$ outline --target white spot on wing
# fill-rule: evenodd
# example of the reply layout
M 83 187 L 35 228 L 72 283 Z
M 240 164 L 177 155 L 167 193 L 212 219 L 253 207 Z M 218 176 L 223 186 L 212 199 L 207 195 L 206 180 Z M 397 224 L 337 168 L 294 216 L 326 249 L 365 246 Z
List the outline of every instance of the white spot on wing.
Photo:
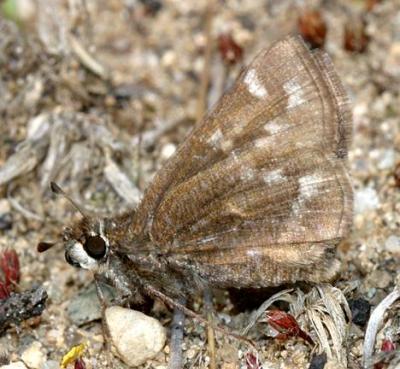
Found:
M 269 185 L 275 184 L 275 183 L 284 181 L 285 177 L 286 176 L 282 175 L 282 170 L 280 169 L 276 169 L 278 170 L 275 170 L 265 173 L 263 177 L 264 181 Z
M 318 192 L 317 183 L 321 182 L 321 180 L 320 176 L 316 174 L 311 174 L 313 175 L 307 175 L 302 177 L 298 180 L 300 187 L 299 191 L 300 193 L 300 197 L 304 199 L 309 199 L 319 193 Z
M 267 148 L 275 143 L 275 141 L 274 136 L 270 135 L 272 136 L 264 136 L 253 141 L 254 145 L 257 149 L 263 149 Z
M 288 124 L 287 123 L 277 122 L 276 120 L 272 120 L 268 122 L 263 126 L 263 127 L 265 131 L 266 131 L 272 135 L 285 130 L 288 128 Z
M 323 179 L 317 174 L 313 174 L 309 175 L 306 175 L 298 179 L 299 187 L 299 195 L 297 199 L 292 206 L 292 211 L 295 216 L 298 216 L 300 212 L 304 207 L 304 202 L 310 199 L 315 196 L 319 193 L 318 187 L 318 183 L 322 182 Z
M 217 236 L 210 235 L 212 236 L 205 237 L 198 242 L 202 244 L 203 244 L 215 241 L 217 238 Z
M 262 256 L 262 252 L 260 250 L 254 249 L 250 249 L 246 251 L 247 256 L 252 257 Z
M 255 172 L 253 168 L 247 167 L 241 167 L 240 171 L 241 171 L 240 175 L 240 179 L 243 181 L 249 181 L 253 180 L 255 176 Z
M 222 131 L 218 128 L 211 136 L 208 140 L 207 142 L 213 146 L 217 146 L 220 141 L 223 137 L 223 135 Z
M 232 150 L 233 146 L 233 143 L 231 139 L 226 139 L 221 141 L 221 148 L 224 152 L 228 152 Z
M 267 91 L 258 78 L 255 69 L 250 69 L 246 74 L 244 80 L 244 82 L 247 86 L 250 93 L 258 98 L 265 98 L 267 95 Z
M 287 108 L 293 108 L 305 102 L 303 95 L 304 92 L 300 84 L 292 79 L 284 83 L 283 87 L 285 91 L 288 95 L 288 101 Z

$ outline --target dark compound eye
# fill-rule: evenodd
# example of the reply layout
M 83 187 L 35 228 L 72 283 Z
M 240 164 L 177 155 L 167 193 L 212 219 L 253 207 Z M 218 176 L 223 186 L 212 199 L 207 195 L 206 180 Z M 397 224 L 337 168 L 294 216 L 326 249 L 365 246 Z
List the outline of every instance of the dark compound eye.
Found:
M 84 245 L 84 249 L 87 253 L 90 256 L 97 260 L 103 258 L 106 252 L 106 242 L 101 236 L 97 235 L 95 236 L 89 236 L 86 240 L 85 244 Z

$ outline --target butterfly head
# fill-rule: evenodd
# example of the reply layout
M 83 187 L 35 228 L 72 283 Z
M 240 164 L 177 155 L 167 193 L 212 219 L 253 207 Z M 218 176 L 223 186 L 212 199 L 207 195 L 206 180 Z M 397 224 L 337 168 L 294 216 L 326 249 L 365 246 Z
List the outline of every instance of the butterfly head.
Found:
M 65 228 L 63 234 L 65 254 L 65 258 L 68 263 L 73 266 L 94 271 L 97 271 L 100 267 L 106 263 L 109 255 L 110 247 L 110 243 L 105 233 L 104 224 L 104 220 L 95 220 L 84 218 L 73 228 Z
M 71 227 L 66 227 L 62 233 L 62 238 L 64 246 L 66 261 L 72 266 L 97 272 L 102 266 L 106 264 L 110 253 L 110 242 L 107 236 L 107 219 L 100 219 L 89 216 L 55 183 L 51 183 L 51 188 L 54 193 L 62 195 L 81 213 L 82 217 L 78 222 Z M 38 251 L 43 252 L 54 246 L 57 243 L 40 242 L 38 246 Z

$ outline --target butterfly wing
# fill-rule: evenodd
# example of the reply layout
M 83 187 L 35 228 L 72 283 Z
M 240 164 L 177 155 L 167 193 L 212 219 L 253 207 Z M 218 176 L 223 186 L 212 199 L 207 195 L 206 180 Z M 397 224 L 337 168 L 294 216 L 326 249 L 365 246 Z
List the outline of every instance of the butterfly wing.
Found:
M 149 236 L 154 244 L 168 256 L 173 267 L 191 270 L 212 284 L 220 286 L 265 286 L 300 280 L 321 281 L 331 277 L 338 269 L 331 251 L 350 229 L 352 212 L 352 192 L 346 169 L 346 153 L 351 134 L 347 97 L 328 57 L 323 52 L 311 53 L 300 38 L 290 36 L 261 52 L 243 72 L 234 85 L 221 99 L 214 109 L 192 132 L 169 161 L 156 175 L 135 215 L 132 230 L 138 239 Z

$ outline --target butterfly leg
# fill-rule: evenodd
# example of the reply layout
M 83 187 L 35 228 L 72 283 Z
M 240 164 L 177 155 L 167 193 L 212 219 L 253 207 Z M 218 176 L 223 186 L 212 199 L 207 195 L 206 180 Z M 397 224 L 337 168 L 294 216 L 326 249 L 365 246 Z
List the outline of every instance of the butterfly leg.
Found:
M 215 336 L 215 332 L 213 326 L 212 327 L 213 321 L 213 300 L 212 302 L 213 297 L 211 289 L 207 286 L 204 291 L 204 304 L 207 315 L 207 319 L 210 323 L 207 327 L 207 331 L 208 351 L 210 358 L 210 362 L 209 369 L 216 369 L 216 357 Z
M 97 295 L 100 303 L 101 313 L 101 318 L 104 342 L 105 348 L 106 346 L 107 358 L 108 364 L 111 364 L 112 360 L 111 355 L 111 348 L 110 335 L 108 327 L 106 323 L 105 315 L 105 311 L 107 307 L 107 302 L 101 287 L 99 280 L 95 277 L 94 279 L 96 288 Z M 112 364 L 111 366 L 108 367 L 112 367 Z
M 186 315 L 203 323 L 207 326 L 212 325 L 215 330 L 232 337 L 236 339 L 246 343 L 254 348 L 256 347 L 255 343 L 251 340 L 239 334 L 233 332 L 229 329 L 225 327 L 216 324 L 212 324 L 206 319 L 192 310 L 181 304 L 163 293 L 154 287 L 149 284 L 147 284 L 144 288 L 145 293 L 150 297 L 159 299 L 172 308 L 176 308 L 182 311 Z
M 185 315 L 183 311 L 177 307 L 175 307 L 174 310 L 172 323 L 170 328 L 171 332 L 170 345 L 170 356 L 168 364 L 168 369 L 179 369 L 183 368 L 182 346 L 184 329 Z M 178 303 L 184 305 L 186 302 L 186 298 L 179 298 Z

